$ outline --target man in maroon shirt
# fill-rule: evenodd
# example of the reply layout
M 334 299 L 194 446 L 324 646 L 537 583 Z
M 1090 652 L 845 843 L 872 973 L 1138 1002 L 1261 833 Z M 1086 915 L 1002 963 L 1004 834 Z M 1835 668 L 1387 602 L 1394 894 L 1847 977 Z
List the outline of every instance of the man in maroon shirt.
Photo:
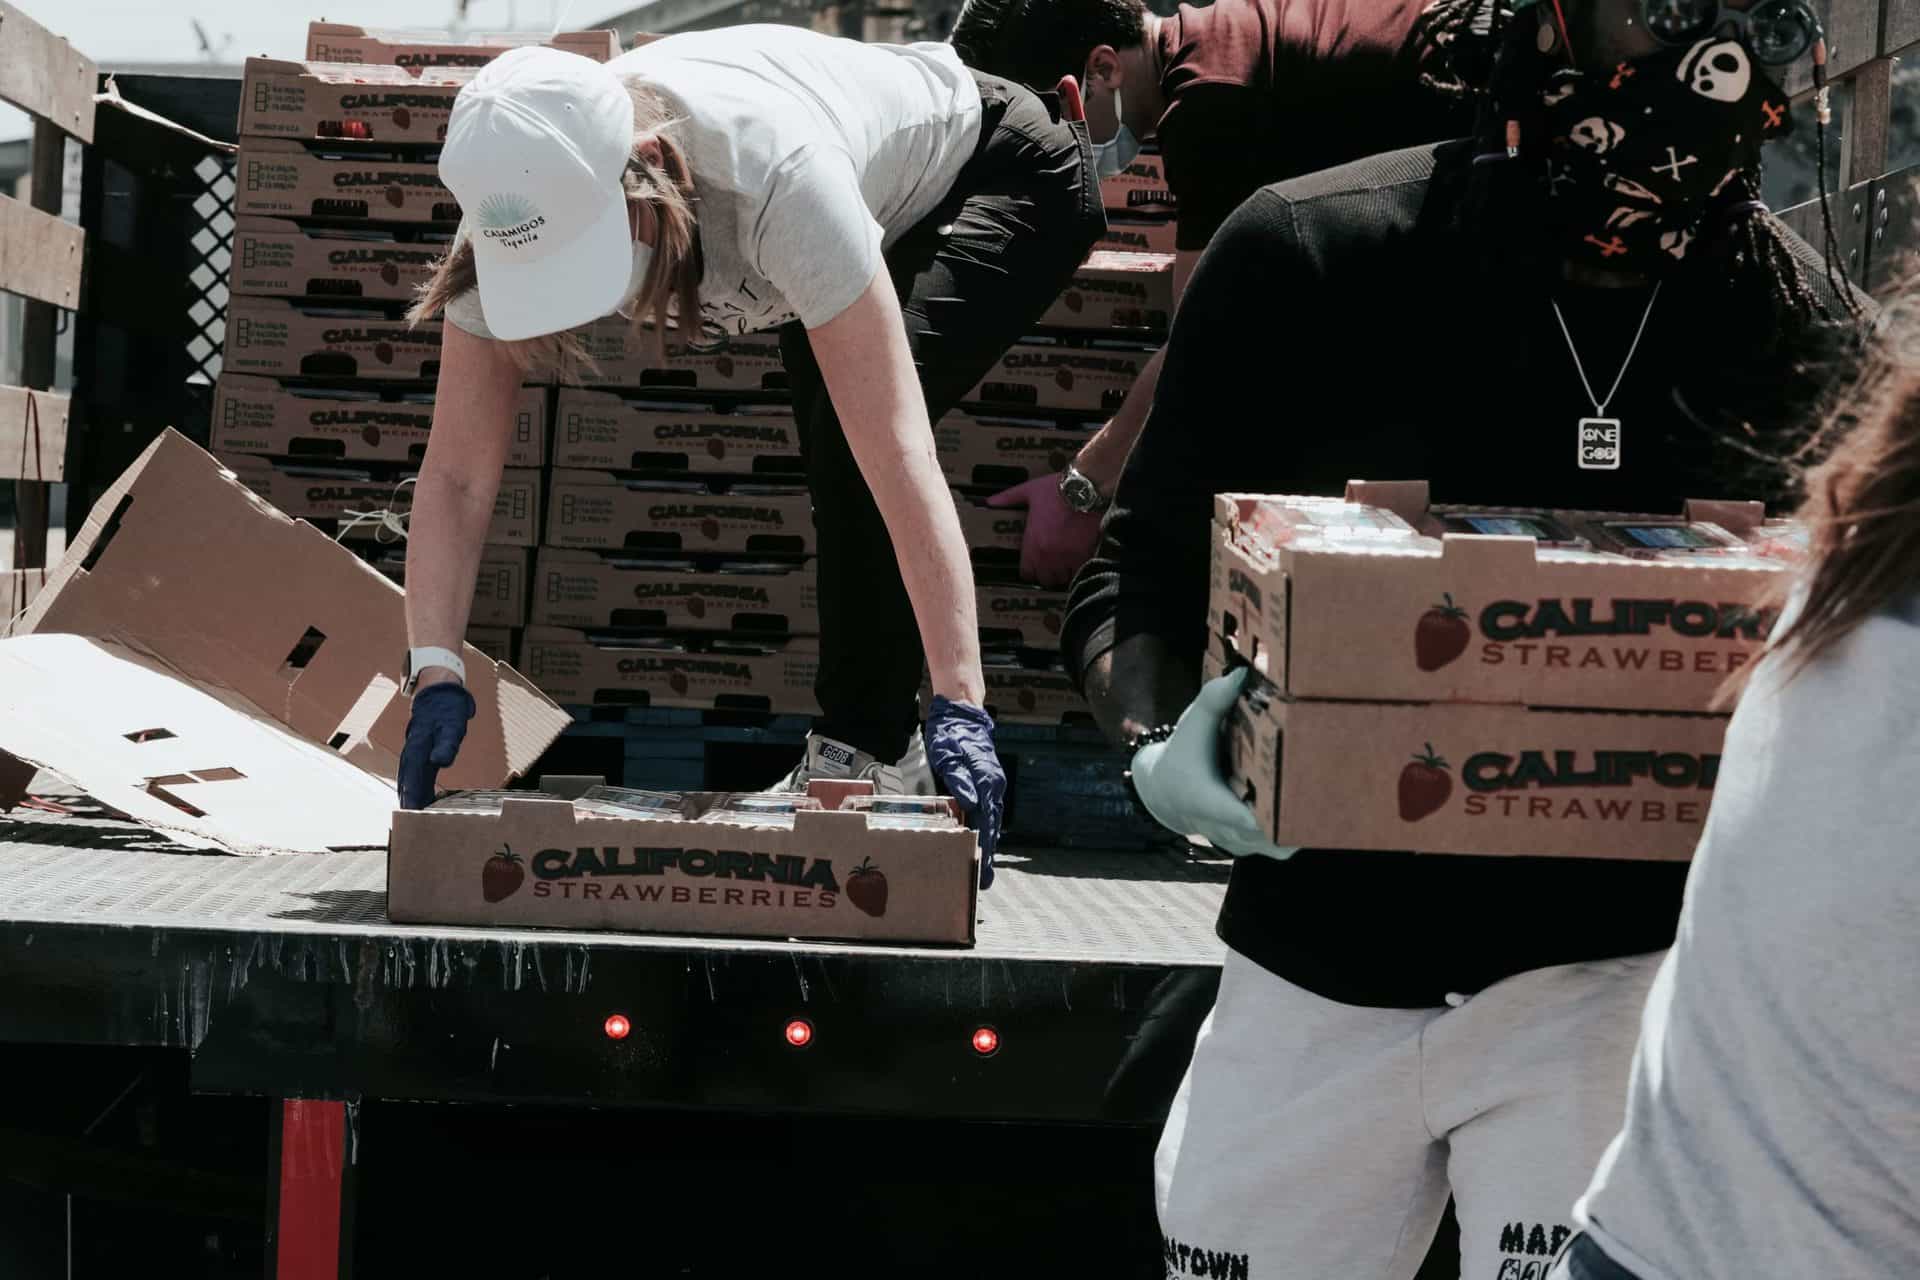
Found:
M 1144 138 L 1156 137 L 1179 213 L 1173 284 L 1176 306 L 1199 254 L 1228 215 L 1253 192 L 1266 185 L 1380 152 L 1466 133 L 1473 122 L 1463 104 L 1423 89 L 1412 37 L 1426 0 L 1225 0 L 1158 18 L 1136 0 L 967 0 L 949 37 L 965 63 L 991 74 L 1049 89 L 1069 74 L 1080 81 L 1097 160 L 1110 172 L 1126 166 Z M 1086 445 L 1066 472 L 1019 485 L 1000 500 L 1031 508 L 1022 567 L 1045 585 L 1065 585 L 1094 548 L 1103 511 L 1151 403 L 1161 364 L 1156 353 L 1116 415 Z

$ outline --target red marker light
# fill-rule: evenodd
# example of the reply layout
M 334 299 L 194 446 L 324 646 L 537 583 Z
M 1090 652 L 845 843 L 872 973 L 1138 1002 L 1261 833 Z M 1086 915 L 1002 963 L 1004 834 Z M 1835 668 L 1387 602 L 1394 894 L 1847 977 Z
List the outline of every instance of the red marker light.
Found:
M 973 1033 L 971 1043 L 975 1052 L 981 1056 L 991 1056 L 996 1053 L 1000 1045 L 1000 1038 L 996 1030 L 991 1027 L 982 1026 Z
M 814 1034 L 811 1024 L 802 1019 L 792 1019 L 785 1027 L 785 1039 L 792 1047 L 803 1048 L 810 1044 Z
M 604 1025 L 604 1030 L 607 1037 L 613 1040 L 623 1040 L 628 1036 L 631 1030 L 631 1023 L 626 1016 L 617 1013 L 607 1016 Z

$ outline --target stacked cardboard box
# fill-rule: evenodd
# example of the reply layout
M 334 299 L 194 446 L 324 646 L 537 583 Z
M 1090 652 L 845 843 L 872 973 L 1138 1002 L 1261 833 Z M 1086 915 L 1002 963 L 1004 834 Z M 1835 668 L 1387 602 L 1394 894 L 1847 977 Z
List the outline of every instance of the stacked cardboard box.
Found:
M 258 58 L 247 61 L 241 98 L 236 214 L 223 371 L 212 414 L 211 447 L 240 479 L 281 509 L 336 534 L 398 579 L 405 563 L 401 545 L 415 476 L 426 451 L 440 358 L 441 322 L 410 325 L 403 314 L 452 240 L 460 210 L 438 179 L 436 160 L 455 96 L 478 66 L 525 39 L 477 37 L 461 41 L 314 22 L 305 63 Z M 514 408 L 508 457 L 474 604 L 471 640 L 509 658 L 527 621 L 531 551 L 541 532 L 552 390 L 528 385 Z M 614 34 L 602 31 L 558 34 L 552 44 L 604 60 L 618 51 Z
M 1430 506 L 1423 484 L 1351 485 L 1345 500 L 1224 495 L 1217 500 L 1209 625 L 1215 639 L 1209 670 L 1244 661 L 1254 668 L 1226 735 L 1229 777 L 1280 845 L 1444 853 L 1674 859 L 1689 857 L 1710 803 L 1725 722 L 1718 697 L 1727 680 L 1758 655 L 1772 623 L 1765 604 L 1801 552 L 1792 528 L 1764 520 L 1758 503 L 1692 502 L 1681 517 Z
M 811 509 L 777 335 L 757 333 L 695 348 L 613 316 L 583 329 L 589 364 L 557 392 L 551 448 L 552 484 L 531 593 L 532 621 L 524 657 L 532 679 L 557 700 L 572 705 L 628 705 L 811 714 L 819 625 L 812 558 L 816 551 Z

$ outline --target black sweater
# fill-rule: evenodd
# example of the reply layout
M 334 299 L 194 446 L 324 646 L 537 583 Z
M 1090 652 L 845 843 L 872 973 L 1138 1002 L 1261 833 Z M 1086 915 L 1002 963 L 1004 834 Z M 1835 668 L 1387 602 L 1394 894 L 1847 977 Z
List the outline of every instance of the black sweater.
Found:
M 1176 318 L 1154 406 L 1120 482 L 1099 551 L 1077 579 L 1062 640 L 1077 673 L 1123 638 L 1151 632 L 1197 664 L 1205 646 L 1211 494 L 1229 491 L 1339 495 L 1347 479 L 1429 479 L 1435 501 L 1675 513 L 1687 497 L 1756 497 L 1752 463 L 1696 421 L 1714 400 L 1744 399 L 1782 364 L 1772 320 L 1731 303 L 1724 267 L 1676 274 L 1664 287 L 1609 413 L 1622 421 L 1622 468 L 1589 472 L 1576 466 L 1576 423 L 1593 413 L 1551 306 L 1558 298 L 1596 394 L 1606 396 L 1648 303 L 1648 289 L 1571 288 L 1542 270 L 1488 262 L 1484 235 L 1455 217 L 1467 174 L 1464 143 L 1387 154 L 1260 190 L 1229 219 L 1201 262 Z M 1687 869 L 1685 864 L 1304 850 L 1286 862 L 1253 856 L 1237 863 L 1218 928 L 1226 943 L 1281 977 L 1336 1001 L 1422 1008 L 1528 969 L 1651 951 L 1671 944 Z M 1823 298 L 1830 298 L 1819 259 L 1797 239 L 1792 245 Z

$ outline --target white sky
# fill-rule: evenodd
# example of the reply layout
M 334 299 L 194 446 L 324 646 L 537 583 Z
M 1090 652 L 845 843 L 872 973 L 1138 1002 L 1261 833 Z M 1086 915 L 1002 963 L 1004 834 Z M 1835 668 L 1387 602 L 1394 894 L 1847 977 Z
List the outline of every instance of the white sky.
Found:
M 444 28 L 455 15 L 455 0 L 12 0 L 20 10 L 64 37 L 97 62 L 190 62 L 202 59 L 200 43 L 192 24 L 197 19 L 225 63 L 236 63 L 250 54 L 297 58 L 303 54 L 306 22 L 320 18 L 375 27 Z M 641 0 L 470 0 L 467 23 L 471 30 L 551 29 L 557 20 L 578 29 L 634 7 Z M 0 105 L 0 139 L 25 136 L 20 115 Z

